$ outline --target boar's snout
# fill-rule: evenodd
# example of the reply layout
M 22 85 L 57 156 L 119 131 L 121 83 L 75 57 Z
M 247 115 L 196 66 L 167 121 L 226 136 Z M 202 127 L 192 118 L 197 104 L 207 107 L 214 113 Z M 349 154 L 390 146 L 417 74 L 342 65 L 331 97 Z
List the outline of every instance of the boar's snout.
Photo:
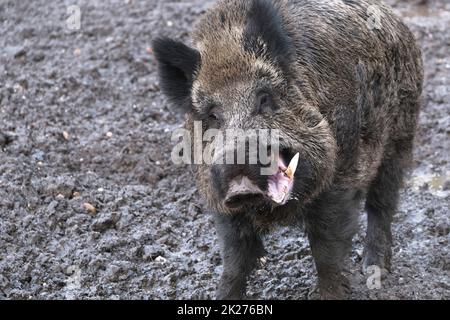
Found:
M 239 176 L 230 181 L 228 190 L 225 196 L 224 205 L 230 209 L 237 209 L 260 202 L 264 200 L 264 194 L 262 190 L 246 176 Z

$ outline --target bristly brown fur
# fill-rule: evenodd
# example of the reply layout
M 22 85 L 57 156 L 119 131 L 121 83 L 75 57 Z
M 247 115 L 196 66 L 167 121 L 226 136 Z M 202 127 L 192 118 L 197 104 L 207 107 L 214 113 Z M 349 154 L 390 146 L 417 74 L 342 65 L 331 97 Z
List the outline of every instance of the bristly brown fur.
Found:
M 193 122 L 214 105 L 220 114 L 221 129 L 234 128 L 267 128 L 280 130 L 283 147 L 301 154 L 295 190 L 297 199 L 268 212 L 232 212 L 223 205 L 223 192 L 228 180 L 218 176 L 211 166 L 201 165 L 195 167 L 198 188 L 215 217 L 218 234 L 221 240 L 224 270 L 218 293 L 218 298 L 241 298 L 245 292 L 245 282 L 258 257 L 264 253 L 261 236 L 277 224 L 303 220 L 309 238 L 319 277 L 319 288 L 322 298 L 342 298 L 350 291 L 342 272 L 357 224 L 356 216 L 361 199 L 366 198 L 368 225 L 364 266 L 375 265 L 390 270 L 391 240 L 390 224 L 398 203 L 398 193 L 405 170 L 409 164 L 420 105 L 423 77 L 421 54 L 410 31 L 388 7 L 375 0 L 273 0 L 221 0 L 202 17 L 192 34 L 195 53 L 191 51 L 182 59 L 182 46 L 174 54 L 177 58 L 171 62 L 167 43 L 156 43 L 155 53 L 160 65 L 161 80 L 168 85 L 162 88 L 168 96 L 191 109 L 186 126 L 192 129 Z M 262 88 L 269 88 L 278 109 L 268 116 L 254 113 L 254 95 Z M 369 28 L 371 8 L 377 10 L 381 28 Z M 170 89 L 175 85 L 178 89 L 174 92 Z

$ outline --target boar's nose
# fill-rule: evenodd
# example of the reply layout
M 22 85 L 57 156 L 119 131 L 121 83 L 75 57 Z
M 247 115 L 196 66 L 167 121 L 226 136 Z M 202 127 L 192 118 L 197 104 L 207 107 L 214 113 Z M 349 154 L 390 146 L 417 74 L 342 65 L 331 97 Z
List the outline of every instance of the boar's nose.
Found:
M 225 197 L 224 204 L 227 207 L 231 209 L 238 209 L 242 207 L 260 202 L 264 199 L 264 195 L 263 191 L 246 176 L 238 176 L 232 180 L 229 184 L 228 192 Z

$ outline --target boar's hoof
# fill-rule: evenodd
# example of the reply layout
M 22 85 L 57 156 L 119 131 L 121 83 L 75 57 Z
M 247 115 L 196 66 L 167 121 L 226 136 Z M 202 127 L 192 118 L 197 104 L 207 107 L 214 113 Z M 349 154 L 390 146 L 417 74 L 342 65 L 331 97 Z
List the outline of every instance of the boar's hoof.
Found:
M 390 247 L 384 248 L 377 247 L 371 246 L 367 246 L 364 251 L 363 258 L 363 266 L 362 270 L 364 274 L 369 274 L 374 272 L 369 267 L 375 266 L 379 268 L 381 273 L 381 278 L 384 279 L 391 270 L 391 255 L 392 255 Z
M 341 300 L 348 299 L 351 293 L 351 287 L 350 283 L 346 277 L 341 276 L 339 281 L 333 280 L 322 280 L 319 285 L 315 286 L 310 292 L 307 299 L 314 300 Z

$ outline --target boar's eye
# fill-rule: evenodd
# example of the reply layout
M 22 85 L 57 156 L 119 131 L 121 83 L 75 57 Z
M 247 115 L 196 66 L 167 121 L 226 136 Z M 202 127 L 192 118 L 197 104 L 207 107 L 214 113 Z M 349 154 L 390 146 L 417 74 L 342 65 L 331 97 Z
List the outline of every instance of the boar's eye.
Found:
M 272 96 L 269 93 L 265 92 L 259 92 L 257 96 L 257 102 L 256 100 L 257 106 L 257 112 L 259 113 L 266 114 L 270 114 L 277 109 L 277 107 L 273 100 Z
M 208 116 L 207 123 L 208 121 L 208 127 L 211 128 L 219 129 L 221 124 L 221 119 L 214 107 L 213 109 L 209 111 Z

